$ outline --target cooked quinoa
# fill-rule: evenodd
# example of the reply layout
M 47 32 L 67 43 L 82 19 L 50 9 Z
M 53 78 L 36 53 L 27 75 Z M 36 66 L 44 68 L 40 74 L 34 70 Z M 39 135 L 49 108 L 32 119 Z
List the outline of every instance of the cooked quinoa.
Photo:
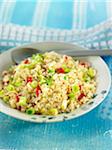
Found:
M 13 66 L 6 71 L 3 71 L 2 75 L 2 79 L 0 82 L 0 98 L 5 102 L 10 105 L 10 107 L 29 114 L 55 115 L 60 114 L 64 112 L 71 112 L 91 100 L 94 95 L 96 91 L 96 82 L 95 78 L 96 74 L 96 70 L 91 67 L 89 63 L 84 61 L 75 59 L 75 61 L 72 57 L 65 55 L 61 55 L 54 52 L 47 52 L 43 54 L 37 54 L 23 61 L 18 65 Z

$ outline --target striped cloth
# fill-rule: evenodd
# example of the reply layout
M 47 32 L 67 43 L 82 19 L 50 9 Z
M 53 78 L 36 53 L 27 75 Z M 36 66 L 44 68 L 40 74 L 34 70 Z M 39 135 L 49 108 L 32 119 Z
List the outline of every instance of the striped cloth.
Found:
M 11 24 L 5 25 L 1 24 L 0 27 L 0 51 L 2 51 L 5 49 L 3 48 L 8 48 L 25 44 L 33 42 L 50 41 L 63 41 L 72 43 L 76 43 L 88 48 L 95 49 L 112 49 L 112 19 L 111 19 L 107 21 L 99 24 L 93 27 L 88 29 L 78 30 L 57 29 L 42 29 L 31 27 L 16 25 Z
M 57 1 L 51 0 L 43 0 L 45 1 L 39 0 L 0 0 L 0 50 L 1 52 L 9 48 L 20 45 L 38 41 L 64 41 L 72 43 L 76 43 L 88 48 L 97 49 L 106 49 L 104 48 L 112 49 L 112 18 L 111 20 L 112 14 L 112 0 L 55 0 Z M 106 99 L 100 107 L 99 110 L 99 116 L 105 118 L 112 119 L 112 87 L 110 92 Z M 104 57 L 104 59 L 108 65 L 112 74 L 112 57 Z
M 6 24 L 10 23 L 22 25 L 35 27 L 42 28 L 46 28 L 75 29 L 83 29 L 91 27 L 104 21 L 107 20 L 112 17 L 112 0 L 0 0 L 0 23 Z

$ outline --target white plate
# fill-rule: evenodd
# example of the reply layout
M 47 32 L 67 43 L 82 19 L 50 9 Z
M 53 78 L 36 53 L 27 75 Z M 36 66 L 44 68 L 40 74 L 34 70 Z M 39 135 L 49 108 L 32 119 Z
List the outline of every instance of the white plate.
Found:
M 80 59 L 84 59 L 90 62 L 92 65 L 97 71 L 97 78 L 96 76 L 97 84 L 97 96 L 88 103 L 77 109 L 74 112 L 70 113 L 64 113 L 57 116 L 53 116 L 37 115 L 30 115 L 20 112 L 17 110 L 11 108 L 1 100 L 0 101 L 0 111 L 8 115 L 16 118 L 19 119 L 27 121 L 40 123 L 45 122 L 52 122 L 63 121 L 74 118 L 78 117 L 90 111 L 100 104 L 103 101 L 107 94 L 110 88 L 111 80 L 111 78 L 109 70 L 107 66 L 103 60 L 99 57 L 85 57 Z M 42 42 L 40 43 L 34 43 L 29 45 L 21 46 L 21 48 L 25 47 L 29 47 L 34 48 L 45 50 L 68 49 L 80 50 L 85 49 L 81 47 L 76 45 L 66 43 L 56 42 Z M 11 53 L 12 50 L 15 50 L 19 47 L 8 50 L 8 51 L 1 54 L 0 57 L 0 75 L 2 71 L 6 69 L 12 64 Z

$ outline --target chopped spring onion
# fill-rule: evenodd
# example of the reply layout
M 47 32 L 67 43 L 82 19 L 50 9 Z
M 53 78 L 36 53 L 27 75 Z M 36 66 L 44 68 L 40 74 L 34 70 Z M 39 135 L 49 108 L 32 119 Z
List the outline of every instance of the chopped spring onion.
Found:
M 56 108 L 52 108 L 50 109 L 49 110 L 49 115 L 57 115 L 58 114 L 58 110 Z
M 65 72 L 66 73 L 70 72 L 71 69 L 69 68 L 64 68 Z
M 32 83 L 31 81 L 31 86 L 32 88 L 36 88 L 38 83 L 37 81 L 33 81 Z
M 26 113 L 30 115 L 36 114 L 35 113 L 35 109 L 34 108 L 30 108 L 26 110 Z
M 21 106 L 25 106 L 27 104 L 27 100 L 26 97 L 21 96 L 19 102 L 17 103 Z
M 20 87 L 22 84 L 22 82 L 16 82 L 13 84 L 17 87 Z
M 9 100 L 9 96 L 4 96 L 3 98 L 4 102 L 8 102 Z
M 32 56 L 32 60 L 35 60 L 37 62 L 42 62 L 43 60 L 43 54 L 37 54 L 39 55 L 34 55 Z
M 40 81 L 40 85 L 46 83 L 46 80 L 44 76 L 40 75 L 38 77 Z
M 75 99 L 75 94 L 72 92 L 68 95 L 70 99 Z
M 10 84 L 6 87 L 7 91 L 14 91 L 15 89 L 13 85 Z
M 55 74 L 55 70 L 51 69 L 53 70 L 49 69 L 48 72 L 48 73 L 53 74 Z
M 87 72 L 87 73 L 91 79 L 92 78 L 95 76 L 95 70 L 93 68 L 89 68 Z
M 0 92 L 0 97 L 3 97 L 4 95 L 4 91 L 2 89 Z
M 49 85 L 49 87 L 52 83 L 52 78 L 47 78 L 46 81 L 47 85 Z
M 45 79 L 41 79 L 40 81 L 40 85 L 41 85 L 47 82 L 46 81 Z
M 78 92 L 80 90 L 79 85 L 74 85 L 72 88 L 73 93 L 74 92 Z
M 66 66 L 66 64 L 63 64 L 62 66 L 65 72 L 66 73 L 70 72 L 71 69 Z
M 86 82 L 88 82 L 92 79 L 88 76 L 89 75 L 85 73 L 83 76 L 83 80 Z
M 64 76 L 64 80 L 67 80 L 67 76 Z
M 36 63 L 32 62 L 31 64 L 27 64 L 25 67 L 29 69 L 33 69 L 34 68 Z

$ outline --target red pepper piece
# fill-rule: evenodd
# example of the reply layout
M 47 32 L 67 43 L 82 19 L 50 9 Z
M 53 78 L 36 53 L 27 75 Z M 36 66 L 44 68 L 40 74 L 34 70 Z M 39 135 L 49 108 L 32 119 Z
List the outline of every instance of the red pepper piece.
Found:
M 39 84 L 36 89 L 36 96 L 39 96 L 41 90 Z
M 32 77 L 27 77 L 27 83 L 32 82 L 33 81 Z
M 16 102 L 19 102 L 20 99 L 18 95 L 16 95 Z
M 27 58 L 24 62 L 24 64 L 29 64 L 30 63 L 28 59 Z
M 81 93 L 78 98 L 79 102 L 85 95 L 84 93 Z
M 58 74 L 61 73 L 65 73 L 64 69 L 63 68 L 60 68 L 56 69 L 56 71 Z

